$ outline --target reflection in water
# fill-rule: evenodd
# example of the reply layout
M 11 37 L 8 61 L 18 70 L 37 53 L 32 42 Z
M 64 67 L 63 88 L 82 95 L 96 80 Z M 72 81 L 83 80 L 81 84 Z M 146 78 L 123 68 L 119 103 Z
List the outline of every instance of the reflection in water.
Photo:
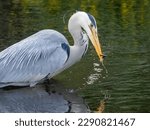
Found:
M 96 112 L 101 113 L 104 111 L 105 107 L 105 101 L 103 100 L 101 100 Z
M 150 0 L 145 0 L 141 1 L 137 0 L 102 0 L 104 1 L 94 0 L 83 1 L 79 0 L 74 1 L 66 0 L 47 0 L 43 1 L 31 0 L 6 0 L 4 1 L 0 0 L 0 50 L 1 50 L 18 41 L 42 29 L 51 28 L 63 33 L 72 44 L 72 39 L 67 29 L 67 25 L 63 25 L 63 15 L 69 10 L 75 9 L 89 12 L 95 16 L 97 23 L 103 50 L 107 56 L 104 63 L 109 72 L 107 76 L 101 64 L 94 61 L 97 61 L 95 52 L 90 43 L 88 52 L 82 61 L 56 77 L 67 89 L 78 90 L 78 93 L 85 99 L 92 110 L 96 111 L 101 101 L 103 102 L 106 91 L 111 97 L 104 102 L 105 108 L 102 112 L 150 112 L 150 74 L 150 29 L 149 31 L 150 25 Z
M 16 113 L 20 112 L 21 113 L 33 113 L 37 112 L 39 113 L 43 112 L 43 113 L 47 112 L 54 113 L 75 113 L 73 112 L 78 113 L 90 112 L 89 108 L 87 106 L 84 102 L 82 98 L 78 96 L 75 92 L 69 93 L 68 92 L 63 86 L 54 80 L 50 80 L 49 83 L 44 83 L 35 87 L 24 87 L 20 88 L 12 86 L 12 87 L 1 88 L 0 91 L 1 98 L 0 99 L 0 113 L 3 112 Z
M 108 91 L 102 92 L 101 90 L 101 92 L 104 96 L 102 100 L 100 102 L 99 106 L 97 108 L 96 112 L 101 113 L 105 111 L 105 107 L 108 100 L 109 100 L 111 96 L 109 92 Z

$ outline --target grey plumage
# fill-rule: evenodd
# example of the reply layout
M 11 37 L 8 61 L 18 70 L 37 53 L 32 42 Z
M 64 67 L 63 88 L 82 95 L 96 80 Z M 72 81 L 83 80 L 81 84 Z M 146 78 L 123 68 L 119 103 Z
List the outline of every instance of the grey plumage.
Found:
M 16 84 L 17 82 L 17 85 L 30 85 L 30 86 L 34 85 L 41 80 L 47 76 L 54 75 L 55 72 L 61 68 L 62 68 L 68 58 L 68 56 L 67 52 L 63 49 L 61 45 L 65 43 L 68 46 L 68 42 L 64 36 L 58 32 L 53 30 L 42 30 L 31 36 L 9 47 L 1 52 L 0 53 L 0 87 Z

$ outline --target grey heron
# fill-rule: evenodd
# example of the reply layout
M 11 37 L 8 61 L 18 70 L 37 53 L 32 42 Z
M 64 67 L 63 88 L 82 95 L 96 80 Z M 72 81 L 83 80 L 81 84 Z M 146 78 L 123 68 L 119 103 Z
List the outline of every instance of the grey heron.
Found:
M 96 21 L 94 17 L 90 14 L 82 11 L 78 11 L 72 15 L 69 20 L 68 25 L 68 29 L 72 36 L 74 41 L 74 45 L 70 46 L 65 36 L 60 33 L 54 30 L 48 29 L 42 30 L 12 45 L 4 50 L 0 52 L 0 88 L 7 86 L 34 86 L 38 83 L 46 79 L 49 79 L 58 74 L 72 65 L 81 59 L 86 52 L 88 48 L 89 38 L 94 47 L 101 62 L 103 61 L 103 55 L 98 37 Z

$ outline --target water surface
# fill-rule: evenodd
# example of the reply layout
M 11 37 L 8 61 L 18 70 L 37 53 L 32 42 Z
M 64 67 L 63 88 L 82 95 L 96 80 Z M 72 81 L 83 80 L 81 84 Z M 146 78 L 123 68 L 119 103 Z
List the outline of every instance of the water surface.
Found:
M 82 10 L 90 13 L 95 16 L 97 23 L 103 50 L 107 57 L 104 62 L 108 72 L 107 74 L 100 63 L 92 45 L 90 44 L 88 52 L 82 61 L 72 67 L 55 78 L 58 81 L 68 90 L 75 91 L 85 99 L 92 111 L 107 112 L 150 112 L 150 36 L 150 0 L 144 0 L 143 1 L 137 0 L 92 0 L 84 1 L 78 0 L 74 1 L 66 0 L 20 0 L 22 1 L 14 0 L 0 0 L 0 51 L 18 41 L 42 29 L 52 28 L 64 34 L 72 45 L 73 41 L 67 29 L 67 21 L 70 16 L 73 9 L 78 10 Z M 63 23 L 63 15 L 66 14 L 66 24 Z M 65 13 L 70 11 L 69 13 Z

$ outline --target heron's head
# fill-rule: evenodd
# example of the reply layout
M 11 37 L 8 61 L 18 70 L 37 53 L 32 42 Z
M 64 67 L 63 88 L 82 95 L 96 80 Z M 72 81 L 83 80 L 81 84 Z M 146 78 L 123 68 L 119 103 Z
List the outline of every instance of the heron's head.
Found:
M 95 18 L 90 14 L 85 12 L 79 11 L 78 11 L 73 15 L 72 16 L 69 21 L 71 21 L 75 24 L 74 25 L 79 25 L 77 26 L 78 27 L 74 26 L 74 28 L 79 28 L 80 30 L 85 32 L 88 36 L 91 41 L 91 42 L 93 45 L 99 58 L 102 63 L 104 56 L 102 52 L 101 45 L 99 41 L 97 30 L 97 27 Z

